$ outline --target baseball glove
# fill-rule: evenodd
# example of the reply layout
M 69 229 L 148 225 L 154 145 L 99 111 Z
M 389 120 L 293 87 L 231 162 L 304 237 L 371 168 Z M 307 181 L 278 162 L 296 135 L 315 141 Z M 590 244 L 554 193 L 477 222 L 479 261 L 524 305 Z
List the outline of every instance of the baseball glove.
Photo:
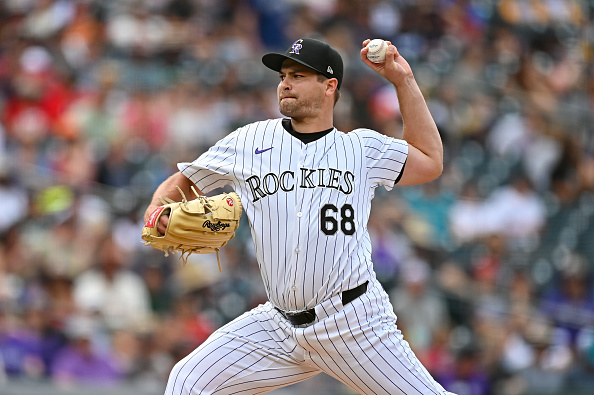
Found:
M 142 238 L 145 245 L 149 245 L 165 252 L 165 257 L 172 253 L 181 252 L 181 257 L 185 264 L 191 253 L 206 254 L 216 252 L 220 271 L 219 249 L 235 236 L 235 231 L 238 227 L 242 211 L 242 205 L 239 197 L 235 192 L 225 193 L 210 197 L 200 196 L 193 187 L 192 191 L 199 197 L 189 202 L 179 187 L 177 188 L 182 196 L 182 202 L 175 202 L 168 198 L 160 198 L 163 205 L 153 210 L 142 229 Z M 160 234 L 157 228 L 161 215 L 169 215 L 169 221 L 165 234 Z

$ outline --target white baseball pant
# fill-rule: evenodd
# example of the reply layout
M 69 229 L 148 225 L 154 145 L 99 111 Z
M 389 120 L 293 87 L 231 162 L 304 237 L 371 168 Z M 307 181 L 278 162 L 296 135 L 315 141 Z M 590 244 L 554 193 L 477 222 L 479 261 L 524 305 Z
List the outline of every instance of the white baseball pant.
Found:
M 321 372 L 325 372 L 361 394 L 420 394 L 451 394 L 443 389 L 430 375 L 418 360 L 396 326 L 396 319 L 386 293 L 376 279 L 372 280 L 366 293 L 343 307 L 339 294 L 315 307 L 317 320 L 308 327 L 298 328 L 293 326 L 268 302 L 249 311 L 213 333 L 203 344 L 174 366 L 170 375 L 165 395 L 212 394 L 260 394 L 307 379 Z

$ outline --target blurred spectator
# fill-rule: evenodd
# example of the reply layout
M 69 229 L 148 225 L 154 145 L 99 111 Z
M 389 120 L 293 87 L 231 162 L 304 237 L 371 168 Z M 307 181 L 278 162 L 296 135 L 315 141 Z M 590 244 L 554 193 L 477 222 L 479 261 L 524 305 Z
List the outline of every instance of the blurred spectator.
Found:
M 1 322 L 0 343 L 0 353 L 5 373 L 10 377 L 19 376 L 33 378 L 40 378 L 45 372 L 45 367 L 43 363 L 41 352 L 41 339 L 34 329 L 28 326 L 31 323 L 20 319 L 16 316 L 3 310 L 0 317 Z
M 40 46 L 30 46 L 21 51 L 19 68 L 15 71 L 11 82 L 12 94 L 6 98 L 1 118 L 8 136 L 22 144 L 37 144 L 50 133 L 51 118 L 48 107 L 43 105 L 49 101 L 44 101 L 46 89 L 51 83 L 54 71 L 51 69 L 52 57 L 46 49 Z
M 546 216 L 545 207 L 541 197 L 534 191 L 529 182 L 523 175 L 515 175 L 510 183 L 500 187 L 493 191 L 487 198 L 483 213 L 485 226 L 490 232 L 503 236 L 511 242 L 520 241 L 528 237 L 538 234 L 545 224 Z
M 486 146 L 494 155 L 507 157 L 513 160 L 519 160 L 530 143 L 533 128 L 543 125 L 542 115 L 532 108 L 528 106 L 522 113 L 512 112 L 505 114 L 496 121 L 488 133 L 486 141 Z
M 430 373 L 435 377 L 440 377 L 446 373 L 450 369 L 453 364 L 454 357 L 450 343 L 451 343 L 451 330 L 444 326 L 439 330 L 434 332 L 434 335 L 428 348 L 423 351 L 415 352 L 420 360 Z
M 490 392 L 490 385 L 486 370 L 482 367 L 480 356 L 480 352 L 474 345 L 468 345 L 457 352 L 452 366 L 450 370 L 437 377 L 446 390 L 459 395 L 488 395 Z
M 68 2 L 55 2 L 51 0 L 42 0 L 34 3 L 34 7 L 27 15 L 23 21 L 23 33 L 27 36 L 38 39 L 48 39 L 55 35 L 68 23 L 72 12 L 72 4 Z
M 209 291 L 205 289 L 200 291 L 184 295 L 177 299 L 171 314 L 164 318 L 162 329 L 158 335 L 176 361 L 186 356 L 202 343 L 216 328 L 215 324 L 206 312 L 204 306 L 204 293 Z
M 156 264 L 149 263 L 142 270 L 142 276 L 150 298 L 151 311 L 156 314 L 163 315 L 170 313 L 175 299 L 175 295 L 171 283 L 168 283 L 163 269 Z
M 448 318 L 446 305 L 442 297 L 436 290 L 431 280 L 431 274 L 429 264 L 418 257 L 411 256 L 404 261 L 402 266 L 401 287 L 397 287 L 391 294 L 391 298 L 395 312 L 398 318 L 398 325 L 407 335 L 407 339 L 414 351 L 424 353 L 430 346 L 435 333 L 448 327 L 450 323 Z
M 73 294 L 75 303 L 81 311 L 89 314 L 98 313 L 110 329 L 128 329 L 145 325 L 150 318 L 150 299 L 147 287 L 140 276 L 126 267 L 126 258 L 121 250 L 108 234 L 100 244 L 96 255 L 97 261 L 96 265 L 78 276 L 74 282 Z
M 513 244 L 517 244 L 533 236 L 538 236 L 545 224 L 546 218 L 546 210 L 543 200 L 534 190 L 525 176 L 516 174 L 511 181 L 495 189 L 484 199 L 480 198 L 476 185 L 472 183 L 465 185 L 460 197 L 449 212 L 449 227 L 459 245 L 471 241 L 477 241 L 493 235 L 504 238 Z
M 459 262 L 451 261 L 441 265 L 437 273 L 437 283 L 442 292 L 446 303 L 449 319 L 453 326 L 461 326 L 466 327 L 470 326 L 473 319 L 473 310 L 472 306 L 473 296 L 471 279 L 461 267 L 462 266 Z
M 470 271 L 473 279 L 472 294 L 474 325 L 477 331 L 488 331 L 484 335 L 488 336 L 490 330 L 489 326 L 492 326 L 494 331 L 501 324 L 510 313 L 505 294 L 499 291 L 504 287 L 504 275 L 505 271 L 504 266 L 506 262 L 506 242 L 504 238 L 496 235 L 484 239 L 484 244 L 485 250 L 481 253 L 475 252 L 476 257 L 471 258 L 471 266 Z
M 449 212 L 449 229 L 452 235 L 453 240 L 456 245 L 460 245 L 480 239 L 487 234 L 487 230 L 485 229 L 484 220 L 479 220 L 484 215 L 484 199 L 480 198 L 476 183 L 470 182 L 463 186 L 460 195 L 453 204 Z
M 56 358 L 53 373 L 53 380 L 61 387 L 69 388 L 81 385 L 106 386 L 113 385 L 121 380 L 121 373 L 118 369 L 117 360 L 110 352 L 105 353 L 98 351 L 93 343 L 97 335 L 97 329 L 94 322 L 89 316 L 78 315 L 70 318 L 66 330 L 69 340 L 69 345 L 62 350 Z
M 509 242 L 502 234 L 493 234 L 483 238 L 475 244 L 477 246 L 470 263 L 470 270 L 472 277 L 476 280 L 476 284 L 479 292 L 481 291 L 481 286 L 485 292 L 498 292 L 503 272 L 502 268 L 505 264 L 508 257 Z
M 429 249 L 438 248 L 444 248 L 450 246 L 451 242 L 451 238 L 449 230 L 449 212 L 455 200 L 454 194 L 450 191 L 441 187 L 439 181 L 435 181 L 418 187 L 408 188 L 403 191 L 403 197 L 411 213 L 415 215 L 420 222 L 419 226 L 426 227 L 426 231 L 418 235 L 418 238 L 413 239 L 414 242 Z
M 557 394 L 562 387 L 564 376 L 564 365 L 563 361 L 566 357 L 567 353 L 565 349 L 556 350 L 553 344 L 553 339 L 552 328 L 545 322 L 541 320 L 534 320 L 529 322 L 526 329 L 525 338 L 530 346 L 530 350 L 534 351 L 528 366 L 519 370 L 516 376 L 505 383 L 504 388 L 505 393 L 512 395 L 517 394 Z
M 572 253 L 565 258 L 564 266 L 557 281 L 542 296 L 540 306 L 542 312 L 547 316 L 560 328 L 566 331 L 570 337 L 572 344 L 576 341 L 578 334 L 584 329 L 590 328 L 594 327 L 594 296 L 589 285 L 591 282 L 591 272 L 587 266 L 584 257 L 578 254 Z
M 579 176 L 579 171 L 584 159 L 584 155 L 577 139 L 572 136 L 565 136 L 561 141 L 561 153 L 551 173 L 550 189 L 557 197 L 562 204 L 571 206 L 581 191 L 583 186 L 579 183 L 583 180 Z
M 565 388 L 573 393 L 586 393 L 594 387 L 594 330 L 586 330 L 582 335 L 582 337 L 578 343 L 576 359 L 576 364 L 570 368 L 570 370 L 565 378 Z
M 73 70 L 85 70 L 92 65 L 92 62 L 97 60 L 97 57 L 102 55 L 101 51 L 104 44 L 103 26 L 101 24 L 101 12 L 97 1 L 78 1 L 68 5 L 73 8 L 70 11 L 70 22 L 61 30 L 60 39 L 60 48 L 65 60 Z
M 140 333 L 129 330 L 115 330 L 111 336 L 111 348 L 113 352 L 112 354 L 118 370 L 120 372 L 123 379 L 130 380 L 140 373 L 141 369 L 141 363 L 140 358 L 142 354 L 140 348 L 142 346 Z
M 5 208 L 5 213 L 0 219 L 0 234 L 6 232 L 10 227 L 24 219 L 27 216 L 29 207 L 29 197 L 25 188 L 17 183 L 17 180 L 11 179 L 7 173 L 0 170 L 0 200 L 4 202 Z
M 378 203 L 372 207 L 370 219 L 368 225 L 370 237 L 372 245 L 372 257 L 377 277 L 387 291 L 395 287 L 400 276 L 403 263 L 413 253 L 410 241 L 401 229 L 400 221 L 402 221 L 403 210 L 398 207 L 398 203 L 387 200 Z
M 167 339 L 160 335 L 167 333 L 167 322 L 163 321 L 160 325 L 145 332 L 137 334 L 139 343 L 138 354 L 135 363 L 135 370 L 129 373 L 127 378 L 134 386 L 140 390 L 147 389 L 149 393 L 158 392 L 163 392 L 169 374 L 173 366 L 178 360 L 169 347 Z

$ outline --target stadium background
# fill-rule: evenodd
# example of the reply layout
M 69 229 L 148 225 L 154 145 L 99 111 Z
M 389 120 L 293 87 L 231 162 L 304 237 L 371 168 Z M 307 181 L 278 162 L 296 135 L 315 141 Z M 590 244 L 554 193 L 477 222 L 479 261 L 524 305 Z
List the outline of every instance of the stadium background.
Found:
M 215 255 L 193 255 L 184 269 L 177 257 L 166 257 L 140 243 L 141 216 L 156 186 L 175 169 L 177 161 L 192 160 L 218 139 L 246 122 L 279 116 L 275 96 L 276 76 L 261 65 L 260 56 L 268 50 L 283 51 L 297 37 L 318 35 L 340 50 L 346 63 L 346 76 L 335 118 L 340 131 L 365 126 L 398 137 L 402 128 L 393 89 L 358 60 L 360 44 L 365 38 L 389 38 L 411 64 L 441 132 L 445 147 L 445 172 L 439 180 L 425 186 L 378 190 L 369 226 L 373 235 L 375 267 L 393 302 L 406 338 L 431 372 L 448 389 L 461 395 L 504 394 L 587 394 L 594 390 L 594 2 L 587 0 L 119 0 L 4 0 L 0 5 L 0 307 L 0 394 L 102 394 L 162 394 L 170 366 L 203 341 L 212 330 L 265 299 L 245 218 L 234 241 L 221 253 L 223 272 L 219 274 Z M 345 387 L 322 374 L 312 380 L 274 392 L 278 394 L 351 394 Z

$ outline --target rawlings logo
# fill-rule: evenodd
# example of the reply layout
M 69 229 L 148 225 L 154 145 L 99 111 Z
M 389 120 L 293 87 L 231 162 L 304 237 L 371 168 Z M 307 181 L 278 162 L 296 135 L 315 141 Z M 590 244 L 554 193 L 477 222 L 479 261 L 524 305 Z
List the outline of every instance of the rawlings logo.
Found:
M 233 207 L 234 203 L 233 199 L 229 197 L 226 200 L 227 204 L 232 207 Z
M 300 54 L 299 52 L 302 47 L 302 46 L 301 42 L 304 40 L 300 39 L 299 39 L 292 44 L 292 48 L 290 52 L 288 53 L 294 53 L 298 55 Z
M 230 224 L 219 221 L 216 223 L 212 223 L 212 222 L 208 220 L 204 222 L 202 226 L 203 228 L 207 228 L 214 232 L 220 231 L 230 227 Z

